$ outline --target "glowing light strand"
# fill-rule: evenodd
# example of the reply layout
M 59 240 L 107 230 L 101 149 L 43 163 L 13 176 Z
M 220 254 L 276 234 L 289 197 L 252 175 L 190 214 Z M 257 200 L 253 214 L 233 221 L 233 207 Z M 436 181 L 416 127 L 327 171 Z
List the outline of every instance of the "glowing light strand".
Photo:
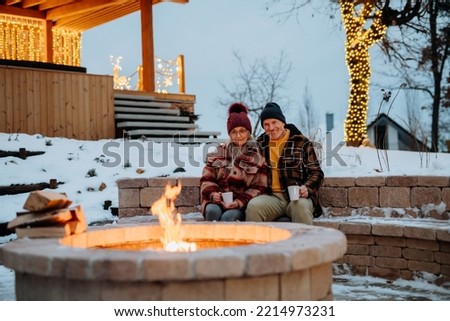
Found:
M 155 57 L 155 91 L 161 93 L 168 93 L 169 91 L 180 83 L 179 74 L 180 67 L 178 63 L 178 59 L 164 60 L 156 56 Z M 179 89 L 176 87 L 175 91 Z
M 3 59 L 19 60 L 44 61 L 44 47 L 40 36 L 43 31 L 43 25 L 42 21 L 34 19 L 24 18 L 6 15 L 0 15 L 0 58 Z
M 53 62 L 57 64 L 67 65 L 72 66 L 80 66 L 81 62 L 81 48 L 82 34 L 77 31 L 68 30 L 60 28 L 52 28 L 53 36 Z
M 22 18 L 17 16 L 5 15 L 0 15 L 0 59 L 22 60 L 46 62 L 45 51 L 45 31 L 44 20 L 38 19 Z M 81 32 L 59 28 L 52 28 L 53 41 L 52 45 L 53 55 L 53 63 L 72 66 L 80 66 L 81 62 L 81 50 L 82 34 Z M 156 92 L 165 93 L 172 91 L 176 92 L 180 83 L 180 72 L 182 68 L 179 59 L 165 60 L 155 56 L 155 76 Z M 114 89 L 130 89 L 130 80 L 132 76 L 128 77 L 118 75 L 119 70 L 121 70 L 120 63 L 122 56 L 120 60 L 113 63 L 114 75 L 115 78 L 114 83 Z M 139 73 L 139 69 L 133 75 Z
M 114 59 L 114 56 L 110 55 L 110 61 L 113 67 L 113 85 L 114 89 L 127 90 L 131 89 L 130 83 L 131 77 L 128 77 L 119 75 L 120 70 L 122 70 L 121 63 L 121 62 L 123 58 L 120 56 Z
M 342 19 L 346 32 L 346 62 L 350 78 L 350 92 L 347 115 L 344 127 L 345 139 L 348 146 L 359 146 L 366 134 L 367 130 L 367 115 L 369 96 L 369 87 L 371 74 L 369 48 L 377 41 L 383 37 L 388 27 L 382 23 L 382 11 L 376 9 L 373 1 L 363 1 L 359 10 L 356 10 L 355 0 L 340 0 L 340 4 Z M 370 27 L 366 28 L 369 19 L 373 19 Z

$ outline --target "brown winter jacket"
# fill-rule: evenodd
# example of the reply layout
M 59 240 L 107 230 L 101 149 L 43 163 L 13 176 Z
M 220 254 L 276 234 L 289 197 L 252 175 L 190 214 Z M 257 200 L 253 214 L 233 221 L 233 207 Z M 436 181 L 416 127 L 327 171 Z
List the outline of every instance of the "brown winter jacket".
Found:
M 212 192 L 221 192 L 232 191 L 234 198 L 239 200 L 244 204 L 242 208 L 244 210 L 250 199 L 267 191 L 267 166 L 264 158 L 260 152 L 255 140 L 249 140 L 240 148 L 231 142 L 220 144 L 217 148 L 217 152 L 211 153 L 207 155 L 206 161 L 200 181 L 200 190 L 202 202 L 202 212 L 204 215 L 204 210 L 207 204 L 212 202 Z
M 278 171 L 281 185 L 286 198 L 288 199 L 287 188 L 290 185 L 304 185 L 308 188 L 309 196 L 313 203 L 315 211 L 313 217 L 319 217 L 322 213 L 322 209 L 319 203 L 318 194 L 319 189 L 323 182 L 324 174 L 320 166 L 313 144 L 308 138 L 304 136 L 296 126 L 292 124 L 287 124 L 284 128 L 289 129 L 290 134 L 281 155 L 278 164 Z M 270 164 L 270 151 L 268 147 L 269 141 L 269 136 L 264 133 L 259 136 L 257 140 L 265 157 L 268 164 Z M 269 169 L 269 192 L 271 192 L 271 172 Z

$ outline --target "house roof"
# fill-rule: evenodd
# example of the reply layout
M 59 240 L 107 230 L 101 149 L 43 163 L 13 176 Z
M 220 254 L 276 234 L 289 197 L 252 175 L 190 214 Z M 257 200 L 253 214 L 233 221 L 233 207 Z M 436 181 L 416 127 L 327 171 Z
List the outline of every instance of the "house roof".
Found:
M 26 18 L 44 19 L 52 22 L 54 26 L 73 30 L 81 32 L 122 17 L 136 11 L 140 10 L 140 0 L 0 0 L 0 14 L 14 15 Z M 188 3 L 189 0 L 152 0 L 153 4 L 165 2 Z
M 369 123 L 367 127 L 370 128 L 378 124 L 386 125 L 388 123 L 390 124 L 400 131 L 401 131 L 410 135 L 412 134 L 404 128 L 395 121 L 390 117 L 384 113 L 380 113 L 371 123 Z
M 401 139 L 406 141 L 407 140 L 414 143 L 417 147 L 418 145 L 422 151 L 429 150 L 428 146 L 421 141 L 414 135 L 409 131 L 404 128 L 399 124 L 387 115 L 384 113 L 380 113 L 372 122 L 368 124 L 367 128 L 369 130 L 373 127 L 382 125 L 387 126 L 385 125 L 390 125 L 394 127 L 397 131 L 401 133 Z

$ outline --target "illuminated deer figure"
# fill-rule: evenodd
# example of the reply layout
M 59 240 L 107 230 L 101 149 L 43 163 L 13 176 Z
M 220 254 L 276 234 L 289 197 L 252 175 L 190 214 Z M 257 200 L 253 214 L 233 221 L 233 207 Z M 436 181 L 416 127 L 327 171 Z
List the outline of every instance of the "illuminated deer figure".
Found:
M 114 57 L 110 55 L 110 60 L 113 66 L 113 77 L 114 89 L 118 89 L 122 90 L 126 89 L 130 89 L 130 77 L 122 76 L 119 75 L 119 71 L 122 69 L 120 65 L 122 58 L 123 57 L 117 57 L 114 62 Z

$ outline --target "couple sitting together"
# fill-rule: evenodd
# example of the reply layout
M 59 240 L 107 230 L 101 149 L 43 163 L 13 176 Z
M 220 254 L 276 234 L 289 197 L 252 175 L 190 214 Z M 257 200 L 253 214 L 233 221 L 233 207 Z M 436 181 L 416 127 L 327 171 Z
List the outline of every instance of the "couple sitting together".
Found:
M 216 151 L 207 155 L 206 161 L 200 181 L 200 188 L 202 203 L 202 213 L 207 221 L 273 221 L 286 216 L 293 222 L 302 223 L 312 225 L 313 218 L 321 215 L 322 211 L 318 198 L 318 191 L 323 181 L 324 175 L 315 153 L 314 145 L 294 124 L 286 124 L 286 120 L 279 105 L 273 102 L 268 102 L 262 111 L 260 117 L 264 133 L 255 140 L 252 136 L 252 128 L 248 113 L 248 108 L 240 103 L 231 104 L 228 111 L 227 128 L 229 136 L 229 141 L 218 146 Z M 298 199 L 291 201 L 288 192 L 288 186 L 298 185 Z M 226 192 L 233 192 L 233 201 L 225 203 L 221 195 Z

